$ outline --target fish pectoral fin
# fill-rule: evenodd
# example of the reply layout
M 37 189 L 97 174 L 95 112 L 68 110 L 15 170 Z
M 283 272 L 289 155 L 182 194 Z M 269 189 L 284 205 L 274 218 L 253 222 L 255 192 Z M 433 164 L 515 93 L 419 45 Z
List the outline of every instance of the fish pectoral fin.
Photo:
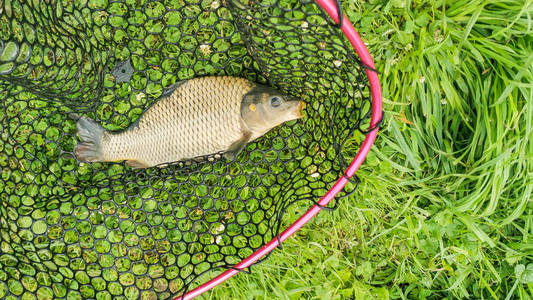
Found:
M 235 160 L 238 154 L 244 149 L 246 145 L 250 140 L 252 133 L 248 131 L 246 131 L 241 138 L 233 143 L 223 155 L 226 159 L 231 160 Z
M 145 163 L 137 160 L 126 160 L 126 164 L 131 167 L 136 169 L 141 168 L 147 168 L 150 166 Z

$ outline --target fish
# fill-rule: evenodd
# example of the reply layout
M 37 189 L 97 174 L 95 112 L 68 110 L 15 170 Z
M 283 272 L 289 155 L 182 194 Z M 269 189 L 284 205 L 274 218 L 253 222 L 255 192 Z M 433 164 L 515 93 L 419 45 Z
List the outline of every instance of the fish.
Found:
M 170 163 L 220 153 L 229 160 L 235 159 L 248 143 L 257 139 L 283 123 L 301 118 L 305 107 L 305 101 L 288 96 L 274 88 L 253 82 L 243 78 L 230 76 L 206 76 L 178 82 L 166 89 L 160 98 L 141 115 L 138 120 L 125 130 L 114 132 L 106 130 L 94 120 L 84 116 L 77 116 L 76 128 L 81 141 L 75 146 L 74 153 L 77 159 L 84 162 L 117 162 L 124 161 L 133 168 L 164 167 Z

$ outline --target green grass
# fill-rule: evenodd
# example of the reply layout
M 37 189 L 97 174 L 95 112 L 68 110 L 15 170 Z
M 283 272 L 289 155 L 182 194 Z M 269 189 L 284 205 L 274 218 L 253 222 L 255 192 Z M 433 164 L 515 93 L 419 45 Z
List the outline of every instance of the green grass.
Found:
M 363 182 L 353 197 L 341 200 L 337 212 L 322 212 L 263 263 L 252 268 L 252 275 L 240 274 L 202 297 L 209 299 L 259 298 L 292 299 L 516 298 L 527 299 L 533 295 L 533 207 L 530 200 L 533 188 L 533 106 L 532 1 L 372 1 L 344 2 L 345 12 L 361 33 L 381 73 L 386 115 L 377 143 L 358 173 Z M 184 283 L 179 280 L 168 281 L 161 276 L 165 265 L 169 279 L 194 271 L 189 262 L 201 262 L 206 257 L 182 255 L 188 242 L 192 250 L 200 244 L 213 244 L 213 234 L 247 235 L 266 232 L 272 198 L 264 185 L 278 192 L 291 171 L 298 168 L 298 158 L 309 175 L 319 172 L 326 178 L 337 176 L 331 163 L 324 158 L 333 151 L 321 151 L 330 145 L 309 119 L 291 128 L 302 140 L 295 139 L 285 127 L 269 134 L 269 138 L 249 146 L 240 158 L 244 164 L 231 164 L 229 171 L 220 162 L 202 169 L 186 168 L 169 180 L 125 177 L 132 182 L 114 181 L 112 187 L 83 188 L 85 183 L 124 174 L 129 169 L 119 164 L 79 164 L 67 153 L 74 148 L 75 121 L 66 118 L 67 107 L 38 99 L 24 90 L 0 111 L 0 129 L 20 145 L 0 145 L 2 219 L 18 232 L 17 239 L 2 232 L 0 277 L 0 299 L 8 290 L 16 296 L 34 294 L 40 299 L 59 297 L 107 297 L 120 293 L 136 298 L 141 292 L 136 288 L 153 287 L 155 291 L 178 290 Z M 99 118 L 108 130 L 125 129 L 161 92 L 161 86 L 199 74 L 220 73 L 222 66 L 232 74 L 255 75 L 242 70 L 253 65 L 246 55 L 244 65 L 237 60 L 247 53 L 232 22 L 216 20 L 231 17 L 225 8 L 195 17 L 200 8 L 215 3 L 207 0 L 179 12 L 190 18 L 169 11 L 160 19 L 146 20 L 164 14 L 162 5 L 141 0 L 110 4 L 105 0 L 88 1 L 90 9 L 108 9 L 83 15 L 85 21 L 101 27 L 88 42 L 94 45 L 105 42 L 118 43 L 112 54 L 116 60 L 130 59 L 134 71 L 130 83 L 116 83 L 110 74 L 105 74 L 104 91 L 91 116 Z M 290 51 L 306 52 L 309 65 L 321 61 L 313 52 L 329 59 L 340 55 L 313 39 L 325 32 L 299 20 L 292 25 L 312 32 L 304 38 L 307 48 L 297 43 L 300 36 L 269 36 L 276 43 L 295 42 Z M 88 60 L 77 62 L 76 57 L 83 55 L 70 50 L 56 52 L 57 68 L 35 68 L 27 78 L 52 77 L 71 68 L 94 77 Z M 30 42 L 39 35 L 30 28 L 7 27 L 7 16 L 0 16 L 0 38 L 22 39 L 23 31 Z M 33 260 L 42 260 L 60 269 L 60 273 L 37 272 L 21 254 L 21 243 Z M 299 56 L 283 68 L 273 68 L 264 76 L 294 75 L 302 61 Z M 30 62 L 40 64 L 40 52 L 47 53 L 42 61 L 43 66 L 52 65 L 53 53 L 35 46 Z M 221 235 L 215 244 L 245 247 L 248 240 Z M 210 189 L 210 198 L 185 197 L 177 194 L 205 196 L 216 175 L 220 175 L 220 187 Z M 291 149 L 280 150 L 280 160 L 270 166 L 273 173 L 265 175 L 276 151 L 286 145 Z M 299 12 L 284 13 L 274 6 L 269 13 L 297 19 Z M 145 6 L 147 10 L 126 16 L 127 5 Z M 18 50 L 8 43 L 0 59 L 7 59 Z M 288 215 L 286 221 L 303 212 L 309 203 L 303 203 Z M 353 154 L 358 140 L 351 139 L 343 154 Z M 72 11 L 79 1 L 64 1 L 64 12 Z M 266 37 L 271 30 L 291 28 L 281 23 L 260 33 Z M 75 18 L 64 16 L 73 27 L 84 28 Z M 183 29 L 198 33 L 197 38 L 181 36 Z M 324 79 L 319 91 L 326 94 L 331 85 Z M 319 181 L 308 184 L 323 193 L 323 183 Z M 325 117 L 327 107 L 317 106 L 317 116 Z M 15 16 L 20 15 L 21 5 L 12 1 Z M 27 68 L 19 68 L 12 74 L 26 76 Z M 263 201 L 240 201 L 249 198 L 252 192 Z M 70 200 L 49 197 L 74 193 Z M 267 207 L 252 214 L 242 211 L 245 206 L 250 210 Z M 15 67 L 10 63 L 0 66 L 2 72 Z M 142 297 L 153 297 L 153 291 L 142 292 Z M 229 38 L 213 42 L 215 35 Z M 111 59 L 104 55 L 100 60 L 106 64 Z M 256 226 L 240 226 L 252 220 Z M 163 23 L 182 26 L 163 28 Z M 304 91 L 306 87 L 284 86 Z M 288 55 L 281 47 L 276 54 Z M 251 241 L 257 248 L 262 239 Z M 201 209 L 217 209 L 204 214 Z M 214 27 L 199 29 L 200 24 Z M 163 255 L 153 255 L 153 248 Z M 167 0 L 168 5 L 181 5 Z
M 275 251 L 268 261 L 254 267 L 251 275 L 240 274 L 202 297 L 206 299 L 400 299 L 451 298 L 530 299 L 533 295 L 533 127 L 533 40 L 532 1 L 378 1 L 346 1 L 343 8 L 368 45 L 381 75 L 386 117 L 375 146 L 358 174 L 364 182 L 352 198 L 342 200 L 338 210 L 332 213 L 323 212 L 285 243 L 283 249 Z

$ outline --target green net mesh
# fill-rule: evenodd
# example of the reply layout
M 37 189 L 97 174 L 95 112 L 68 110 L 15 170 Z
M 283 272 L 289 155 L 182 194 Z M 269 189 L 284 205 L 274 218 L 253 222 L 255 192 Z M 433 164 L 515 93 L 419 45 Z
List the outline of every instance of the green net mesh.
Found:
M 280 230 L 291 220 L 282 218 L 290 205 L 298 201 L 307 207 L 323 195 L 342 173 L 348 159 L 354 156 L 364 135 L 360 129 L 368 118 L 371 102 L 364 70 L 335 25 L 314 2 L 291 0 L 241 1 L 236 0 L 172 1 L 127 0 L 123 1 L 93 0 L 0 0 L 0 298 L 46 299 L 59 298 L 77 299 L 92 298 L 164 299 L 176 296 L 209 278 L 210 274 L 232 266 L 278 235 Z M 234 75 L 274 86 L 307 102 L 306 117 L 277 128 L 250 145 L 233 161 L 214 156 L 197 161 L 177 162 L 168 167 L 134 170 L 122 163 L 83 163 L 76 160 L 72 152 L 77 142 L 75 123 L 68 115 L 73 112 L 93 118 L 109 130 L 125 129 L 174 82 L 206 75 Z

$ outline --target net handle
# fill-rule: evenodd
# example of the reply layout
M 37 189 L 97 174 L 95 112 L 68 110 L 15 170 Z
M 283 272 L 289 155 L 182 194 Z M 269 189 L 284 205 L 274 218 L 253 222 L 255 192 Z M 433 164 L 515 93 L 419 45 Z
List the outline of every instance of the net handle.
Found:
M 372 98 L 372 107 L 370 127 L 372 129 L 366 136 L 358 152 L 355 156 L 351 163 L 345 171 L 344 175 L 340 177 L 328 192 L 318 201 L 318 205 L 313 206 L 297 220 L 277 237 L 276 237 L 236 265 L 220 274 L 216 277 L 181 296 L 174 298 L 174 300 L 181 300 L 192 299 L 222 283 L 247 268 L 277 247 L 282 242 L 288 238 L 310 220 L 342 190 L 348 181 L 356 172 L 368 154 L 376 138 L 379 128 L 379 124 L 382 119 L 382 95 L 379 78 L 373 61 L 364 43 L 351 23 L 343 13 L 342 18 L 342 22 L 337 8 L 339 4 L 334 0 L 314 0 L 336 23 L 340 25 L 340 28 L 358 55 L 362 64 L 368 67 L 365 71 L 369 81 Z

